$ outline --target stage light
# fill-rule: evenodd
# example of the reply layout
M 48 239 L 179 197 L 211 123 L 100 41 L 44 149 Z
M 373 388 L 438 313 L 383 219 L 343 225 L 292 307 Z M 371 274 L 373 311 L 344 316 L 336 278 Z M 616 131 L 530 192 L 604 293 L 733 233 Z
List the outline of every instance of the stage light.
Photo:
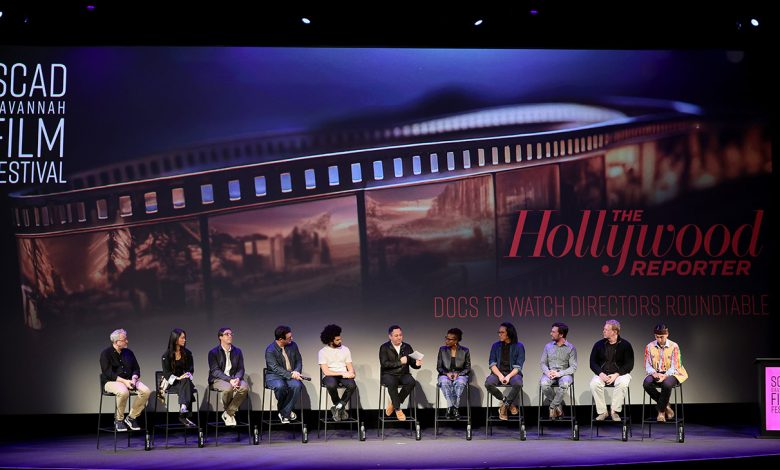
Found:
M 529 12 L 532 16 L 536 16 L 538 14 L 538 10 L 534 9 L 533 9 Z
M 86 9 L 89 11 L 94 11 L 96 7 L 95 5 L 91 4 L 90 4 L 86 6 Z
M 301 20 L 304 24 L 308 24 L 307 25 L 311 23 L 311 20 L 309 18 L 303 17 L 302 16 Z
M 751 25 L 754 27 L 758 27 L 759 25 L 759 21 L 757 19 L 753 18 L 750 21 Z
M 3 15 L 3 11 L 0 11 L 0 17 L 1 19 Z
M 478 20 L 474 22 L 474 26 L 480 26 L 483 22 L 483 20 L 482 19 L 478 19 Z

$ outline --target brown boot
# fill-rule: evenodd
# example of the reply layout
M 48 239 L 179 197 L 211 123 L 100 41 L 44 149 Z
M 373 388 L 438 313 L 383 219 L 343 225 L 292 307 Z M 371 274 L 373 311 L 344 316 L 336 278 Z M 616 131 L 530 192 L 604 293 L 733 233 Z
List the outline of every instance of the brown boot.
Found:
M 514 404 L 513 403 L 510 407 L 510 412 L 512 415 L 516 415 L 520 412 L 519 411 L 518 407 Z
M 388 403 L 385 410 L 386 416 L 391 416 L 394 410 L 394 407 L 391 401 L 390 403 Z
M 395 411 L 396 417 L 399 421 L 405 421 L 406 419 L 406 417 L 402 410 L 401 411 L 400 409 Z
M 499 408 L 499 419 L 502 420 L 508 420 L 507 412 L 508 406 L 506 403 L 502 403 Z

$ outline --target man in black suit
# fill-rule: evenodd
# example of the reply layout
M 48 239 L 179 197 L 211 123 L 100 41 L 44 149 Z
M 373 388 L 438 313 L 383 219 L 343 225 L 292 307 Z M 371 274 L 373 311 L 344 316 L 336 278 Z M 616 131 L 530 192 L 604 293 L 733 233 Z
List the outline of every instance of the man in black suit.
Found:
M 381 370 L 381 383 L 387 387 L 391 402 L 387 405 L 385 412 L 387 416 L 391 416 L 394 411 L 398 420 L 403 421 L 407 418 L 401 409 L 401 404 L 415 387 L 415 381 L 409 370 L 410 366 L 416 369 L 420 368 L 422 364 L 422 359 L 415 360 L 407 357 L 414 352 L 410 344 L 403 342 L 403 333 L 399 325 L 391 325 L 388 330 L 389 341 L 380 346 L 379 355 Z M 398 388 L 399 384 L 402 388 L 399 394 Z
M 222 418 L 226 426 L 236 426 L 235 414 L 248 394 L 248 385 L 243 378 L 245 373 L 242 353 L 240 349 L 232 345 L 233 335 L 232 330 L 227 327 L 221 327 L 218 332 L 220 344 L 208 352 L 209 374 L 209 383 L 216 389 L 222 392 L 224 410 Z

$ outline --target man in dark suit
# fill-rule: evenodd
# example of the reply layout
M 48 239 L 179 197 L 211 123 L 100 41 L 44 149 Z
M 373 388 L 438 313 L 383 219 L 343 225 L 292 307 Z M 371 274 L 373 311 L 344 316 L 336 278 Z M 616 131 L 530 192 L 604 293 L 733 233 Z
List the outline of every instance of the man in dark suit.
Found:
M 387 387 L 391 402 L 387 405 L 385 412 L 387 416 L 391 416 L 394 411 L 398 420 L 403 421 L 407 418 L 401 409 L 401 404 L 415 387 L 415 381 L 409 370 L 410 366 L 416 369 L 420 368 L 422 364 L 422 359 L 412 359 L 407 357 L 415 351 L 408 343 L 403 342 L 403 333 L 399 325 L 391 325 L 388 330 L 389 341 L 380 346 L 379 355 L 381 370 L 381 383 Z M 400 394 L 397 388 L 401 385 Z
M 216 389 L 221 391 L 224 410 L 222 418 L 226 426 L 236 426 L 235 414 L 247 396 L 249 389 L 247 383 L 243 378 L 245 373 L 242 353 L 240 349 L 232 345 L 233 335 L 232 330 L 227 327 L 221 327 L 218 332 L 220 344 L 208 352 L 209 374 L 209 383 Z
M 266 377 L 266 385 L 273 390 L 277 400 L 279 418 L 282 423 L 289 423 L 296 420 L 297 416 L 293 410 L 299 400 L 303 388 L 302 381 L 302 358 L 297 345 L 293 340 L 293 334 L 289 326 L 281 325 L 274 330 L 275 340 L 266 347 L 265 356 L 267 370 Z

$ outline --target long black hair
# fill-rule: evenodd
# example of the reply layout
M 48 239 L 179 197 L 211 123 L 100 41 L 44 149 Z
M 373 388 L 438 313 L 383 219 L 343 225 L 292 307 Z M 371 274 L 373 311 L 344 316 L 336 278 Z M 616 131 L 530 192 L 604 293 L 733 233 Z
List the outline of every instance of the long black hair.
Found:
M 168 343 L 167 356 L 171 367 L 175 360 L 176 345 L 181 335 L 186 335 L 186 333 L 183 329 L 175 328 L 171 332 Z M 186 349 L 183 346 L 180 353 L 182 358 L 184 358 Z
M 510 340 L 511 343 L 517 343 L 518 341 L 518 337 L 517 332 L 515 327 L 512 323 L 508 322 L 504 322 L 499 325 L 505 327 L 507 331 L 507 335 Z

